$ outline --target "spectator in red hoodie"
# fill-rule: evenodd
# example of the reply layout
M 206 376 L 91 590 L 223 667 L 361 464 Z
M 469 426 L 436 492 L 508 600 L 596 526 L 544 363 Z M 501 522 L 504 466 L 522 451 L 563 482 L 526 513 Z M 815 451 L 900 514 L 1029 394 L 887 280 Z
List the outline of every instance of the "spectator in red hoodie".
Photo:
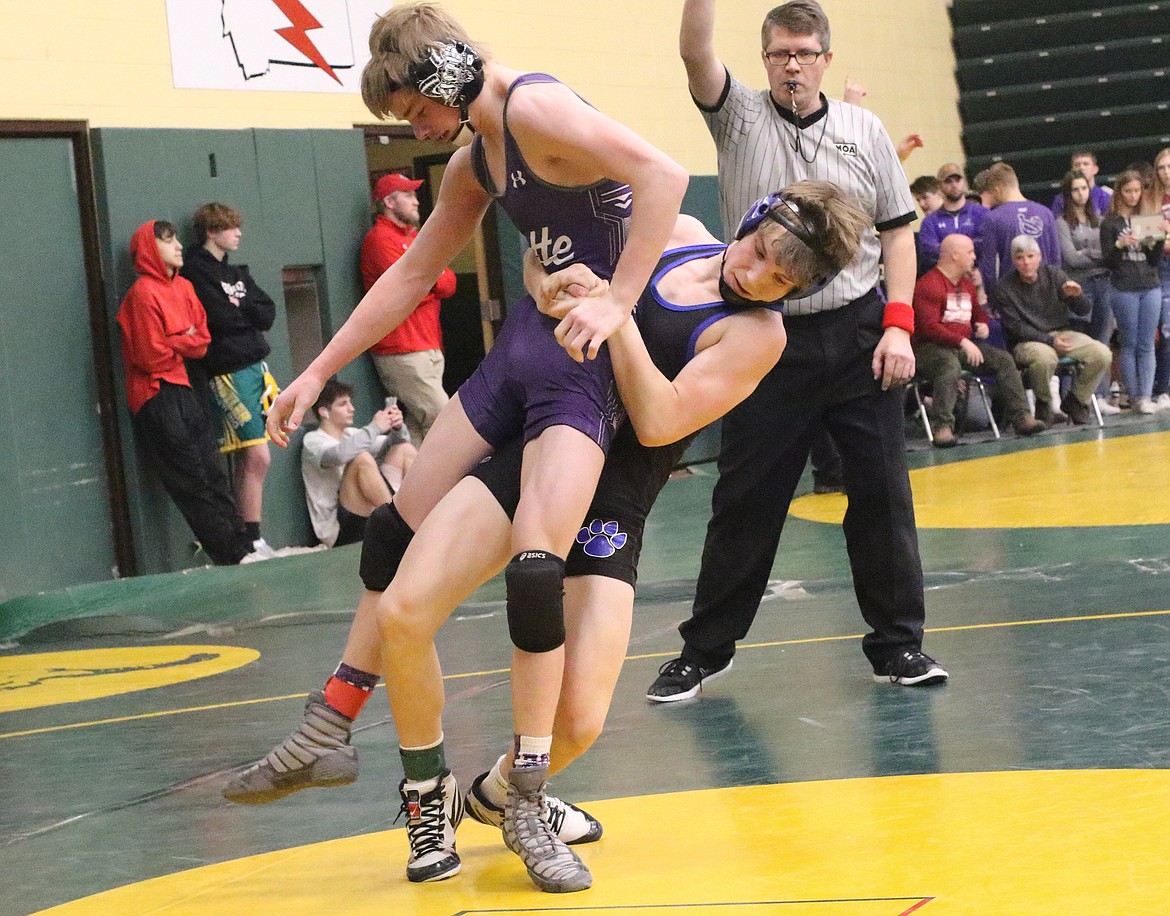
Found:
M 440 300 L 452 296 L 456 288 L 456 275 L 449 268 L 444 270 L 431 290 L 403 322 L 369 350 L 387 394 L 396 396 L 406 418 L 406 424 L 416 445 L 420 443 L 449 399 L 442 385 L 444 366 L 440 320 Z M 400 258 L 418 235 L 419 203 L 415 192 L 423 181 L 409 179 L 400 174 L 391 173 L 382 176 L 374 186 L 375 223 L 366 235 L 361 252 L 361 268 L 364 287 L 367 292 L 383 273 Z
M 931 383 L 933 392 L 934 446 L 944 448 L 956 445 L 954 410 L 961 371 L 995 375 L 1007 418 L 1018 434 L 1028 436 L 1044 430 L 1046 426 L 1031 415 L 1019 371 L 1010 353 L 989 343 L 989 318 L 985 308 L 987 298 L 979 272 L 975 268 L 975 247 L 971 237 L 953 232 L 942 240 L 938 264 L 917 281 L 914 294 L 915 331 L 912 340 L 917 363 L 917 374 Z
M 178 506 L 206 553 L 218 565 L 238 564 L 251 547 L 216 454 L 202 392 L 197 395 L 191 386 L 184 360 L 203 358 L 210 342 L 205 313 L 191 283 L 177 274 L 184 261 L 174 225 L 163 221 L 147 221 L 135 231 L 129 246 L 138 277 L 119 307 L 117 319 L 121 328 L 127 395 L 136 435 L 170 496 Z

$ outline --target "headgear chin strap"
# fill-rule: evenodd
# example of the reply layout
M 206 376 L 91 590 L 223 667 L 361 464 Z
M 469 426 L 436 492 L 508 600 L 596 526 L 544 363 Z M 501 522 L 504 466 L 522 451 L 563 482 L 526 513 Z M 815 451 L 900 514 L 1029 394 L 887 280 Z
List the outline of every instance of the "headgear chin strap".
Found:
M 438 101 L 448 107 L 460 109 L 461 124 L 468 124 L 468 107 L 480 93 L 484 85 L 483 61 L 475 50 L 461 41 L 451 41 L 431 46 L 426 59 L 413 65 L 410 69 L 410 75 L 420 93 L 424 96 Z
M 785 198 L 782 192 L 776 192 L 758 200 L 748 209 L 735 233 L 734 240 L 739 240 L 757 229 L 766 218 L 780 225 L 814 252 L 818 263 L 818 271 L 804 286 L 795 288 L 776 301 L 780 302 L 808 297 L 824 289 L 839 273 L 840 269 L 830 264 L 828 257 L 814 233 L 803 219 L 796 204 Z M 738 301 L 731 304 L 761 305 L 741 297 L 727 287 L 727 292 Z M 721 292 L 725 287 L 721 268 L 720 279 Z

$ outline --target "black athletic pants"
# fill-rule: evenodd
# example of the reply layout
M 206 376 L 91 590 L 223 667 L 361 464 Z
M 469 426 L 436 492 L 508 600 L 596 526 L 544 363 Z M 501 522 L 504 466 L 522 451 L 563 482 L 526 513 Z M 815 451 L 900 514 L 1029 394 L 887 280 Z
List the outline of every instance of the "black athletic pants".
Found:
M 233 499 L 213 443 L 206 409 L 194 389 L 162 381 L 158 394 L 147 402 L 132 419 L 136 435 L 167 492 L 175 502 L 203 548 L 215 564 L 235 565 L 251 548 L 244 526 Z
M 863 617 L 872 630 L 863 640 L 863 649 L 875 668 L 904 649 L 920 648 L 924 621 L 923 582 L 905 453 L 902 387 L 883 392 L 871 373 L 872 353 L 882 333 L 883 302 L 874 291 L 839 309 L 807 316 L 785 317 L 788 345 L 779 363 L 748 398 L 724 418 L 719 468 L 692 617 L 679 627 L 685 643 L 683 657 L 704 667 L 719 667 L 735 653 L 735 643 L 747 634 L 766 588 L 790 502 L 809 455 L 810 444 L 821 420 L 841 453 L 848 506 L 843 525 L 856 595 Z

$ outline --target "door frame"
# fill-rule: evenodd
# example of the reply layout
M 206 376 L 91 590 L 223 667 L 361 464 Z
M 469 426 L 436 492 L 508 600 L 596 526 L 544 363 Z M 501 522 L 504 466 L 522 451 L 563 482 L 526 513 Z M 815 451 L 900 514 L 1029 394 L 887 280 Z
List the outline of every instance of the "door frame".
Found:
M 112 348 L 101 261 L 94 171 L 92 161 L 88 122 L 69 120 L 0 120 L 0 139 L 67 139 L 71 145 L 83 253 L 92 349 L 109 500 L 109 512 L 117 577 L 134 576 L 137 570 L 119 423 Z

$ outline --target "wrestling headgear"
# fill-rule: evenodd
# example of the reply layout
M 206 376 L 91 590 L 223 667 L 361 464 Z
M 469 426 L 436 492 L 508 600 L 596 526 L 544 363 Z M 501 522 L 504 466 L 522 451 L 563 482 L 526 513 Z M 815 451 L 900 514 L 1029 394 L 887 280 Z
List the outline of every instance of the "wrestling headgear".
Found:
M 781 302 L 808 297 L 824 289 L 837 275 L 840 269 L 831 265 L 815 234 L 801 216 L 797 204 L 785 198 L 782 192 L 776 192 L 756 201 L 745 213 L 734 235 L 735 240 L 739 240 L 757 229 L 764 220 L 770 220 L 782 226 L 791 234 L 814 252 L 818 265 L 817 273 L 801 287 L 796 287 L 776 301 Z M 746 299 L 732 291 L 723 279 L 721 270 L 720 281 L 721 294 L 727 303 L 744 307 L 754 307 L 768 304 Z
M 461 41 L 450 41 L 431 46 L 427 58 L 411 66 L 410 75 L 421 95 L 438 101 L 446 106 L 460 109 L 461 123 L 466 124 L 468 120 L 468 106 L 479 94 L 484 85 L 483 61 L 475 50 Z

